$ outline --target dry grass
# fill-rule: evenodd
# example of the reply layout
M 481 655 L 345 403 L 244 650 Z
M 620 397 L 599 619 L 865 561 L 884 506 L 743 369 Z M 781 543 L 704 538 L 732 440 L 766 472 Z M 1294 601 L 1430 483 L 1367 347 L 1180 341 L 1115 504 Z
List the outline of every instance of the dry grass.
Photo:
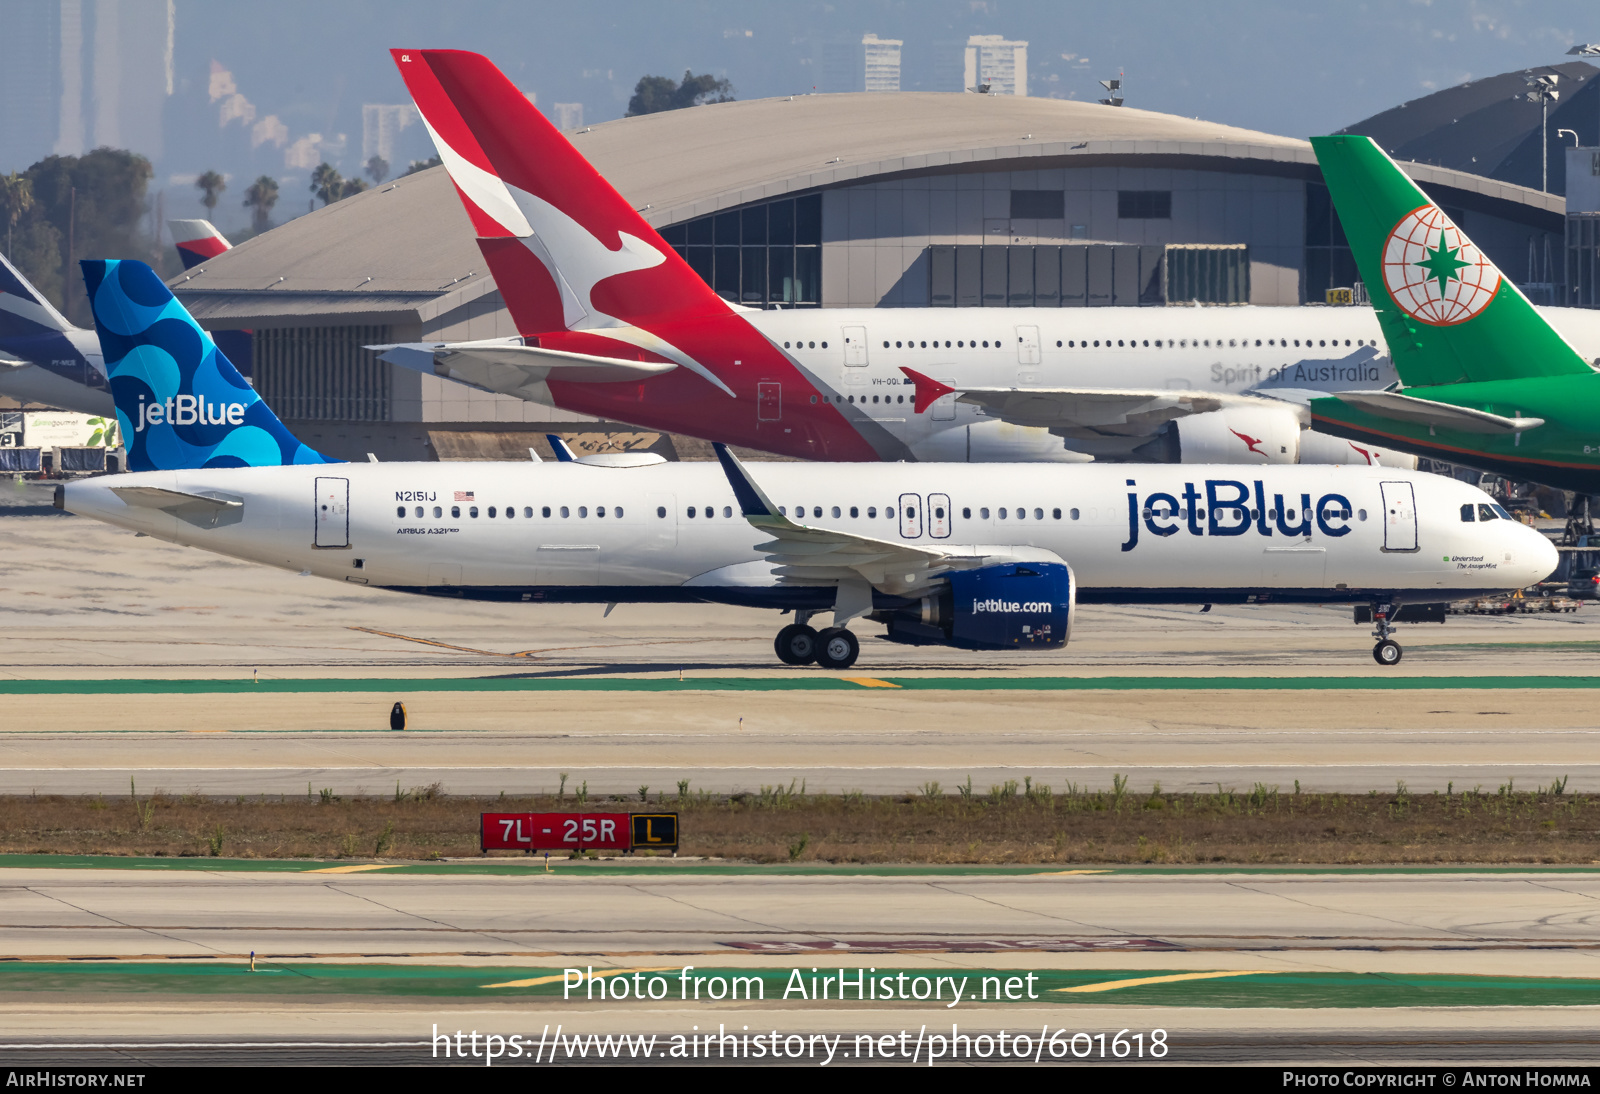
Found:
M 950 793 L 932 783 L 916 796 L 810 795 L 792 785 L 729 798 L 688 791 L 651 794 L 648 808 L 682 813 L 683 854 L 766 862 L 805 861 L 892 863 L 1564 863 L 1600 861 L 1600 799 L 1565 794 L 1561 784 L 1526 793 L 1512 788 L 1412 795 L 1402 785 L 1390 794 L 1307 794 L 1270 787 L 1202 794 L 1133 793 L 1120 777 L 1114 791 L 1052 790 L 1026 783 Z M 324 795 L 222 799 L 156 794 L 150 797 L 13 797 L 0 799 L 0 852 L 277 858 L 387 858 L 417 860 L 476 855 L 479 812 L 573 810 L 575 798 L 454 798 L 431 786 L 391 796 L 348 798 Z M 588 800 L 589 811 L 622 811 L 646 807 L 636 797 Z

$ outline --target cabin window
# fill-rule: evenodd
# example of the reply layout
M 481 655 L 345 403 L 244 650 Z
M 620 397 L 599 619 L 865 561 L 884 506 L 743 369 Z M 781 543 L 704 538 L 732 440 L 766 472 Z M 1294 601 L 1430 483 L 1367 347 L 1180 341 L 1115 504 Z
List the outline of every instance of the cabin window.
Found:
M 812 510 L 812 514 L 814 518 L 821 518 L 823 514 L 822 506 L 814 506 Z
M 531 519 L 533 516 L 533 511 L 532 507 L 524 507 L 523 514 L 525 518 Z
M 562 518 L 565 519 L 570 517 L 570 509 L 566 506 L 562 506 L 559 511 Z
M 460 507 L 458 506 L 451 506 L 451 514 L 452 518 L 459 518 L 461 514 Z
M 606 516 L 606 508 L 602 506 L 596 508 L 596 515 L 598 518 L 602 518 Z
M 877 514 L 876 507 L 868 507 L 867 514 L 869 519 L 876 518 Z
M 981 519 L 987 520 L 990 519 L 990 511 L 986 506 L 979 509 Z
M 686 514 L 689 519 L 695 518 L 696 514 L 696 507 L 690 506 L 686 509 Z
M 1076 521 L 1080 519 L 1080 510 L 1076 508 L 1072 508 L 1069 512 L 1070 520 Z
M 831 511 L 832 517 L 837 518 L 841 517 L 841 509 L 837 506 L 832 506 Z
M 624 516 L 623 510 L 620 506 L 618 507 L 613 507 L 613 515 L 616 519 L 620 519 Z
M 433 514 L 434 518 L 438 518 L 442 517 L 442 507 L 436 506 L 433 509 Z
M 1361 509 L 1357 511 L 1358 520 L 1363 522 L 1368 519 L 1366 509 Z
M 497 513 L 496 507 L 490 506 L 487 510 L 487 515 L 490 519 L 496 517 Z
M 402 507 L 397 507 L 397 518 L 403 518 L 406 514 L 405 507 L 401 506 Z
M 971 511 L 970 507 L 964 507 L 962 511 L 963 517 L 965 519 L 971 519 Z
M 1062 519 L 1062 512 L 1060 508 L 1056 508 L 1052 510 L 1053 515 L 1053 519 L 1058 520 Z
M 733 514 L 730 506 L 725 506 L 723 509 L 723 516 L 726 518 L 731 518 Z
M 658 506 L 657 513 L 659 519 L 665 519 L 667 514 L 667 509 L 663 506 Z
M 998 518 L 1002 520 L 1007 519 L 1007 509 L 1003 507 L 997 510 Z
M 893 507 L 885 507 L 884 514 L 886 519 L 893 519 L 895 516 L 895 511 Z
M 469 508 L 469 517 L 476 519 L 479 515 L 478 507 L 474 506 Z
M 515 507 L 507 506 L 504 512 L 506 518 L 509 519 L 516 517 L 516 511 Z
M 552 514 L 552 509 L 548 506 L 541 507 L 541 514 L 543 518 L 550 518 Z

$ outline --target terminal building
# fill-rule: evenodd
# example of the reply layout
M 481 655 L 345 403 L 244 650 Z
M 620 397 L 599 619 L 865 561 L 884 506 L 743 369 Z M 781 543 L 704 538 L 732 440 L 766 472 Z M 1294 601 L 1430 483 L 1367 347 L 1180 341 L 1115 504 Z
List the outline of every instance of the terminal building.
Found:
M 1306 141 L 1134 109 L 1010 95 L 858 93 L 733 102 L 612 121 L 569 134 L 577 147 L 720 295 L 752 307 L 1054 307 L 1321 304 L 1329 289 L 1354 286 L 1356 270 Z M 530 430 L 559 412 L 390 366 L 361 347 L 379 342 L 472 339 L 516 334 L 475 244 L 471 227 L 443 169 L 434 167 L 329 206 L 249 241 L 172 281 L 174 290 L 205 327 L 254 331 L 254 383 L 304 437 L 332 452 L 425 458 L 437 432 Z M 1514 279 L 1522 275 L 1528 254 L 1561 253 L 1568 229 L 1563 197 L 1451 167 L 1408 163 L 1410 173 Z

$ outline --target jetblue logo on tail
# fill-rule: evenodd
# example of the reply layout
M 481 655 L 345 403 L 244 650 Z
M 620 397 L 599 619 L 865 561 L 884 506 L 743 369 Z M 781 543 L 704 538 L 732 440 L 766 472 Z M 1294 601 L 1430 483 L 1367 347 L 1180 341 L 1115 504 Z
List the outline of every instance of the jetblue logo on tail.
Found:
M 135 471 L 325 463 L 330 460 L 301 443 L 289 432 L 149 267 L 137 261 L 84 261 L 82 265 L 122 433 L 128 443 L 128 470 Z

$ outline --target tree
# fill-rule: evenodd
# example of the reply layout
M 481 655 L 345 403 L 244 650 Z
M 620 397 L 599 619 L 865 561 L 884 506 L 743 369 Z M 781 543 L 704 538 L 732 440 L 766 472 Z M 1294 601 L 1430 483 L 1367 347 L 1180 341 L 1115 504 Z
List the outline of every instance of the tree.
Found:
M 14 171 L 8 176 L 0 176 L 0 204 L 3 208 L 7 224 L 7 255 L 14 253 L 14 235 L 17 224 L 24 214 L 32 209 L 33 201 L 31 181 Z
M 270 214 L 277 201 L 279 193 L 278 183 L 270 177 L 263 175 L 248 187 L 242 205 L 252 210 L 252 228 L 258 234 L 271 228 Z
M 221 175 L 213 170 L 209 170 L 196 179 L 195 186 L 203 192 L 202 203 L 207 210 L 208 217 L 213 213 L 222 191 L 226 189 L 226 179 Z
M 344 179 L 337 199 L 342 199 L 366 191 L 369 187 L 365 180 L 358 178 Z
M 343 196 L 344 181 L 336 168 L 324 160 L 312 173 L 310 184 L 311 191 L 324 202 L 325 207 Z
M 79 156 L 49 156 L 31 166 L 24 174 L 30 180 L 36 215 L 45 231 L 31 230 L 29 246 L 39 253 L 53 234 L 56 251 L 54 263 L 40 259 L 45 270 L 23 270 L 43 292 L 57 269 L 69 275 L 55 282 L 65 299 L 63 310 L 72 321 L 86 326 L 92 323 L 75 269 L 70 264 L 81 256 L 124 256 L 150 253 L 151 247 L 140 228 L 146 216 L 146 194 L 152 171 L 150 161 L 130 151 L 103 147 Z M 23 251 L 23 226 L 18 223 L 17 248 Z
M 681 84 L 667 77 L 647 76 L 641 78 L 628 105 L 627 116 L 634 116 L 707 104 L 734 101 L 732 83 L 726 78 L 718 79 L 708 74 L 696 76 L 686 70 Z
M 409 175 L 441 165 L 442 161 L 440 157 L 436 155 L 425 160 L 415 160 L 411 162 L 405 174 Z
M 372 180 L 374 185 L 380 185 L 388 176 L 390 169 L 390 165 L 388 161 L 379 155 L 373 155 L 367 162 L 365 166 L 365 172 Z

